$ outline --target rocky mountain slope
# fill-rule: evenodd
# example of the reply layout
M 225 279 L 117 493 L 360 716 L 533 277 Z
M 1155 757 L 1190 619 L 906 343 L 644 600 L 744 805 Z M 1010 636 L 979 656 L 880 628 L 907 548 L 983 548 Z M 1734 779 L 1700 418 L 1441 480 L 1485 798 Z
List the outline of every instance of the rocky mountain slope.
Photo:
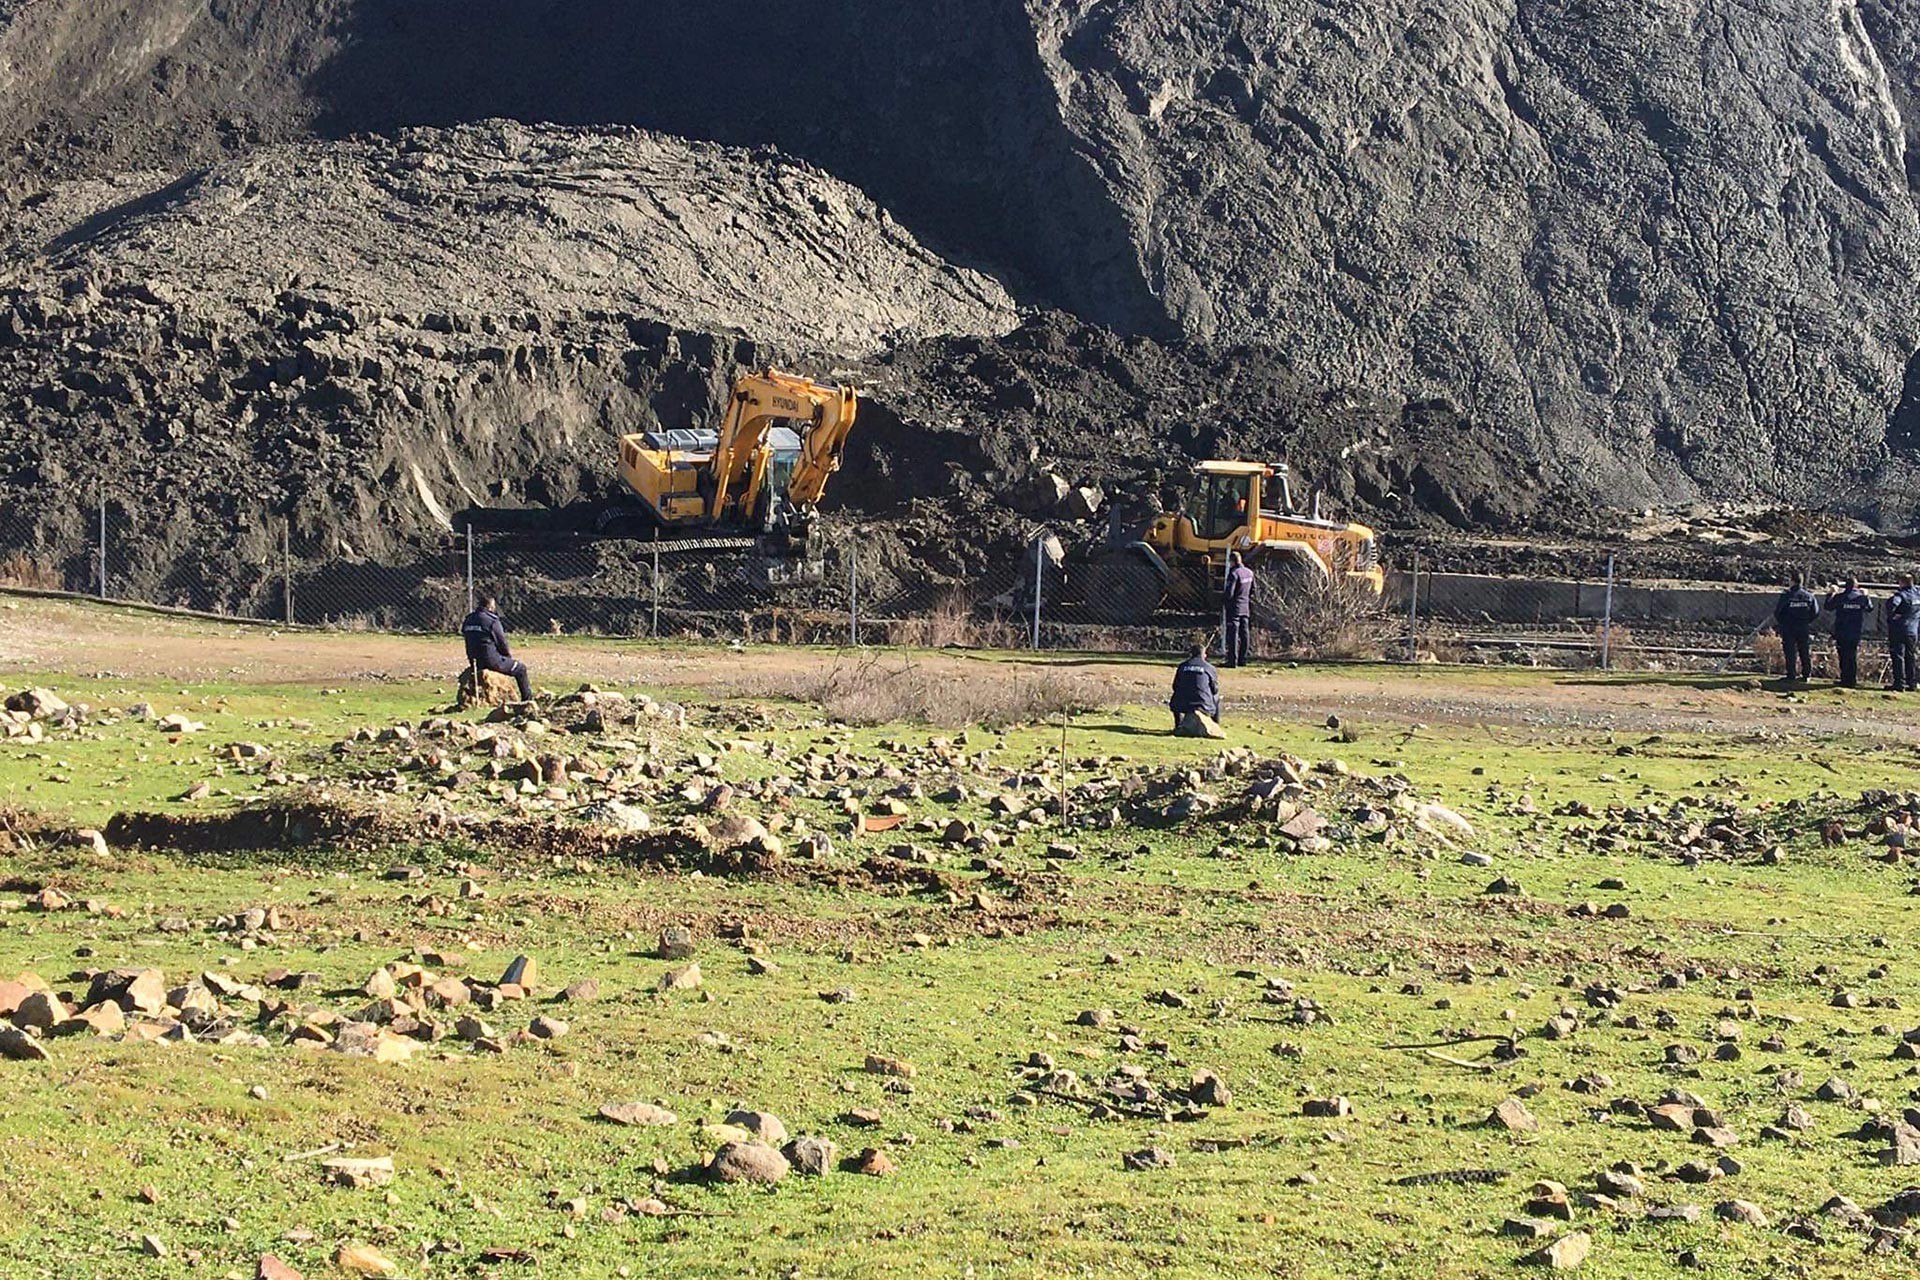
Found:
M 638 13 L 610 0 L 0 0 L 0 170 L 11 209 L 12 372 L 0 381 L 17 487 L 23 476 L 79 475 L 93 462 L 50 424 L 88 421 L 100 393 L 40 313 L 48 287 L 109 299 L 157 281 L 175 309 L 228 306 L 251 335 L 243 365 L 296 370 L 313 357 L 302 319 L 317 303 L 423 334 L 427 318 L 499 328 L 580 326 L 576 351 L 594 348 L 631 368 L 680 361 L 694 335 L 720 333 L 824 364 L 866 360 L 885 392 L 867 442 L 869 475 L 931 475 L 911 455 L 959 429 L 932 453 L 1001 476 L 1050 462 L 1149 487 L 1191 447 L 1289 448 L 1334 491 L 1372 511 L 1458 523 L 1715 495 L 1826 502 L 1905 526 L 1920 508 L 1920 12 L 1889 0 L 1586 4 L 1571 0 L 941 0 L 910 6 L 728 0 Z M 726 375 L 720 355 L 697 360 L 700 394 L 659 399 L 652 376 L 522 372 L 517 341 L 465 409 L 415 409 L 441 400 L 437 354 L 382 365 L 393 443 L 380 456 L 437 456 L 412 441 L 447 438 L 445 471 L 426 487 L 565 494 L 593 468 L 576 456 L 641 405 L 687 411 Z M 165 327 L 93 334 L 108 364 L 182 366 L 155 378 L 203 382 L 204 351 Z M 341 440 L 369 429 L 331 401 L 284 382 L 243 393 L 295 400 L 306 431 Z M 778 149 L 805 165 L 617 132 L 625 124 L 697 140 Z M 505 117 L 591 127 L 559 135 L 474 122 Z M 1018 306 L 1067 313 L 1004 341 Z M 1057 351 L 1125 353 L 1114 365 L 1062 369 Z M 386 515 L 423 528 L 425 504 L 389 493 Z M 232 411 L 233 380 L 195 407 L 209 421 Z M 1100 440 L 1146 430 L 1140 448 L 1101 451 Z

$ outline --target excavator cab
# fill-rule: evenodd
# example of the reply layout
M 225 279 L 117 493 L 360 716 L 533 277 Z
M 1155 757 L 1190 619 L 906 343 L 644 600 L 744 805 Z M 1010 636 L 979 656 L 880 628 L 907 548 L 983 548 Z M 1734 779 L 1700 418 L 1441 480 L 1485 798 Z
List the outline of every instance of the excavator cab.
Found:
M 698 549 L 752 548 L 771 564 L 767 577 L 776 584 L 809 580 L 821 571 L 811 541 L 814 514 L 831 476 L 839 469 L 858 404 L 853 387 L 829 385 L 769 369 L 737 378 L 720 422 L 711 428 L 655 431 L 622 435 L 619 446 L 620 473 L 654 528 Z

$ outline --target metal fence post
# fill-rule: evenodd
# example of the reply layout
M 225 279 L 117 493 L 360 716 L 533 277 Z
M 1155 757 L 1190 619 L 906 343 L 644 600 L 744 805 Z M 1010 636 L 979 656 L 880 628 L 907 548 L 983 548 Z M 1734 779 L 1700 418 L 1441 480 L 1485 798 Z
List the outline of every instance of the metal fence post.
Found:
M 472 613 L 476 609 L 474 569 L 474 538 L 472 525 L 468 522 L 465 526 L 465 559 L 466 585 L 468 600 L 468 612 Z
M 97 568 L 97 593 L 99 599 L 106 600 L 108 592 L 107 563 L 107 493 L 105 483 L 100 486 L 98 498 L 98 545 Z
M 1040 647 L 1041 601 L 1043 582 L 1044 544 L 1043 539 L 1037 537 L 1035 543 L 1035 575 L 1032 616 L 1032 638 L 1031 647 L 1037 651 Z
M 653 533 L 651 560 L 651 600 L 650 637 L 658 640 L 660 632 L 660 622 L 661 578 L 659 556 L 659 530 L 656 526 Z
M 1615 555 L 1610 553 L 1608 563 L 1601 643 L 1601 670 L 1610 670 L 1611 614 L 1613 603 L 1615 575 Z
M 1413 561 L 1410 584 L 1408 654 L 1408 662 L 1417 662 L 1418 658 L 1417 632 L 1420 572 L 1420 558 L 1417 552 Z
M 283 519 L 282 556 L 283 602 L 285 623 L 289 626 L 294 625 L 294 608 L 290 546 L 290 519 Z

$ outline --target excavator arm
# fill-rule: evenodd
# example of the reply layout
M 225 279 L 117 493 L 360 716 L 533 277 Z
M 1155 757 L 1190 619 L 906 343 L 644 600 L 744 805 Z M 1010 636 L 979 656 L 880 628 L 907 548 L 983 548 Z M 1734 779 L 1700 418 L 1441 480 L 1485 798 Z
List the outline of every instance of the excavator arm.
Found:
M 812 507 L 822 498 L 828 477 L 839 468 L 844 445 L 854 420 L 857 396 L 851 387 L 828 386 L 768 369 L 762 374 L 745 376 L 736 381 L 712 459 L 712 491 L 708 506 L 708 519 L 718 521 L 725 517 L 730 493 L 749 504 L 757 497 L 757 479 L 764 474 L 768 462 L 763 452 L 769 428 L 778 420 L 790 420 L 799 426 L 803 447 L 788 484 L 788 496 L 797 508 Z

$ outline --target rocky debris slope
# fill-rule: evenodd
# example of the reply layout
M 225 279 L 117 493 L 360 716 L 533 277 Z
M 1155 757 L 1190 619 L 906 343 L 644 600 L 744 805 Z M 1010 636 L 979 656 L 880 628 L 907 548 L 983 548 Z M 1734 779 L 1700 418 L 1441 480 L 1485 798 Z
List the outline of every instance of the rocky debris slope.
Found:
M 123 590 L 170 593 L 207 607 L 247 600 L 284 516 L 296 558 L 404 559 L 449 531 L 463 508 L 566 502 L 613 484 L 613 440 L 620 431 L 711 421 L 740 370 L 778 358 L 829 374 L 822 350 L 861 353 L 895 338 L 1001 330 L 1015 322 L 1011 302 L 993 282 L 932 257 L 863 195 L 801 164 L 625 131 L 595 133 L 494 124 L 352 144 L 274 148 L 90 218 L 105 189 L 84 183 L 66 222 L 0 291 L 0 489 L 10 497 L 8 535 L 27 529 L 35 557 L 57 566 L 83 557 L 94 493 L 106 484 Z M 31 228 L 60 227 L 63 218 L 43 207 Z
M 1089 7 L 1044 0 L 994 10 L 950 0 L 905 7 L 807 2 L 711 6 L 638 24 L 605 0 L 553 14 L 518 7 L 347 0 L 202 8 L 176 0 L 145 0 L 110 18 L 80 0 L 39 0 L 0 29 L 0 140 L 31 181 L 145 163 L 173 168 L 270 139 L 486 118 L 635 123 L 722 142 L 779 145 L 866 189 L 951 259 L 988 268 L 1021 296 L 1128 334 L 1269 345 L 1313 386 L 1366 388 L 1402 400 L 1445 399 L 1496 426 L 1528 460 L 1632 505 L 1695 491 L 1808 499 L 1872 475 L 1887 493 L 1840 492 L 1843 504 L 1904 520 L 1913 505 L 1902 470 L 1878 470 L 1913 443 L 1920 331 L 1912 285 L 1920 249 L 1913 195 L 1920 26 L 1910 5 L 1793 0 L 1761 8 L 1716 0 L 1683 11 L 1534 0 L 1453 5 L 1153 0 Z M 768 47 L 786 50 L 779 92 L 755 92 Z
M 214 316 L 271 298 L 298 276 L 341 306 L 403 309 L 445 321 L 453 312 L 504 317 L 520 312 L 632 314 L 691 331 L 750 334 L 763 340 L 848 352 L 871 350 L 891 337 L 1004 330 L 1013 322 L 1013 304 L 997 283 L 933 256 L 865 195 L 804 163 L 630 130 L 584 131 L 494 121 L 454 130 L 408 130 L 391 139 L 269 147 L 79 221 L 43 246 L 47 261 L 22 273 L 28 285 L 47 274 L 82 277 L 106 269 L 139 274 L 143 287 L 178 298 L 184 309 Z
M 848 459 L 849 487 L 927 497 L 983 492 L 1001 504 L 1042 520 L 1082 520 L 1101 512 L 1071 491 L 1092 484 L 1121 506 L 1174 502 L 1197 458 L 1244 457 L 1290 463 L 1302 505 L 1318 492 L 1347 512 L 1398 525 L 1426 523 L 1463 528 L 1507 527 L 1568 519 L 1588 507 L 1505 444 L 1499 432 L 1442 404 L 1318 388 L 1271 348 L 1168 345 L 1091 328 L 1058 313 L 1043 313 L 1006 335 L 944 338 L 899 345 L 866 369 L 878 405 L 865 424 L 870 446 Z M 1065 495 L 1046 483 L 1051 472 L 1069 482 Z

